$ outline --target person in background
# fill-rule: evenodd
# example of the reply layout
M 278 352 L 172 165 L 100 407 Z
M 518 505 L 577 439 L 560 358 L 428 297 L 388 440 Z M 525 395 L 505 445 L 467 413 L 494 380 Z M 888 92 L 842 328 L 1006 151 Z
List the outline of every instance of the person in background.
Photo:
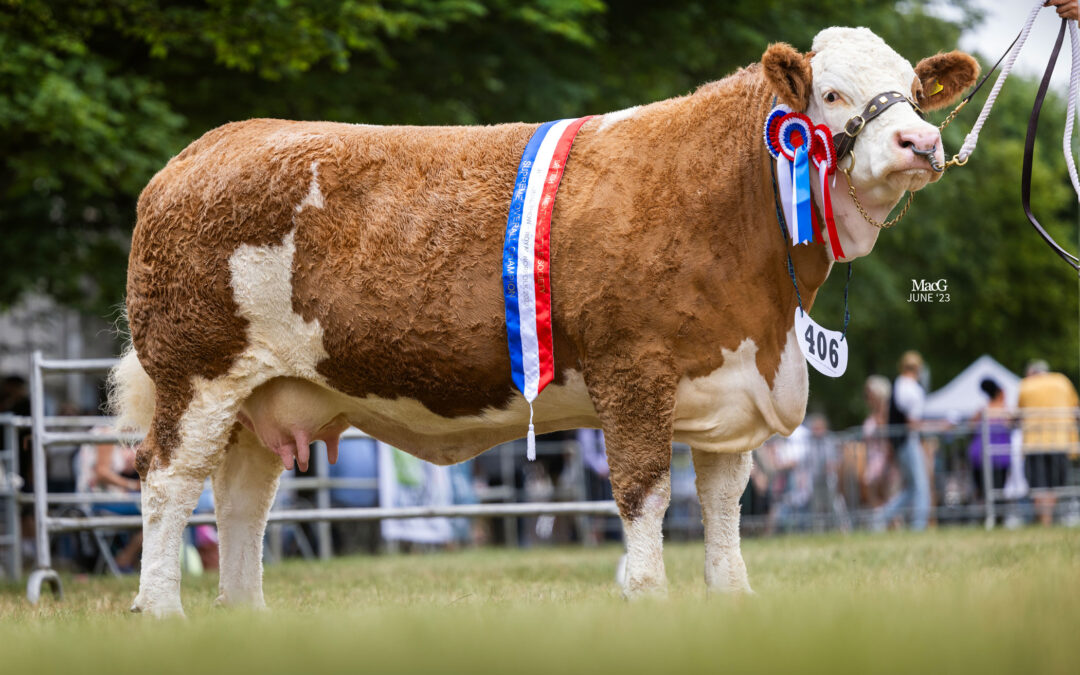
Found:
M 809 523 L 809 512 L 813 491 L 813 475 L 809 452 L 810 429 L 804 420 L 804 424 L 796 428 L 788 438 L 773 437 L 771 444 L 773 451 L 773 466 L 775 470 L 770 500 L 772 508 L 768 521 L 767 533 L 770 534 L 778 529 L 784 532 L 804 530 Z
M 883 506 L 877 518 L 876 529 L 884 530 L 892 520 L 910 510 L 911 516 L 911 528 L 916 531 L 926 530 L 930 508 L 930 489 L 919 433 L 926 394 L 919 380 L 925 364 L 918 351 L 906 351 L 899 361 L 899 374 L 893 386 L 889 415 L 890 435 L 893 440 L 896 460 L 901 470 L 902 489 Z
M 988 419 L 989 431 L 989 452 L 992 470 L 992 489 L 998 490 L 1004 488 L 1010 463 L 1010 454 L 1011 432 L 1008 422 L 1008 411 L 1006 406 L 1005 393 L 995 380 L 986 377 L 980 384 L 980 388 L 988 398 L 988 404 L 971 418 L 972 440 L 969 446 L 969 458 L 973 472 L 973 479 L 979 493 L 983 493 L 984 484 L 983 469 L 983 445 L 982 420 L 984 416 Z
M 585 498 L 590 501 L 601 501 L 613 499 L 604 436 L 600 429 L 582 428 L 577 430 L 576 437 L 580 450 L 585 471 Z M 618 528 L 608 528 L 608 519 L 600 517 L 593 517 L 586 520 L 590 525 L 589 531 L 582 534 L 592 543 L 599 543 L 610 537 L 618 538 Z
M 79 470 L 76 477 L 76 492 L 92 492 L 126 496 L 138 494 L 142 486 L 135 470 L 136 447 L 122 444 L 107 443 L 103 444 L 85 444 L 80 447 L 78 460 Z M 134 531 L 114 558 L 121 572 L 129 573 L 133 571 L 142 547 L 142 531 Z M 97 503 L 94 510 L 113 515 L 141 515 L 140 503 L 128 500 L 112 502 Z M 90 429 L 91 433 L 105 434 L 113 432 L 112 427 L 100 426 Z
M 839 492 L 839 479 L 840 462 L 839 447 L 834 438 L 830 433 L 828 420 L 823 413 L 811 413 L 805 421 L 811 435 L 805 440 L 808 449 L 806 460 L 811 480 L 810 523 L 815 531 L 822 531 L 829 523 L 844 528 L 847 524 L 847 509 L 842 496 Z
M 887 436 L 887 430 L 892 386 L 887 377 L 880 375 L 870 375 L 864 384 L 864 395 L 869 413 L 862 425 L 862 436 L 865 447 L 865 464 L 860 476 L 860 484 L 865 502 L 870 506 L 876 508 L 885 503 L 888 498 L 892 465 L 890 461 L 891 453 Z
M 1050 372 L 1046 361 L 1036 360 L 1029 363 L 1025 371 L 1025 377 L 1020 384 L 1018 404 L 1022 417 L 1023 443 L 1027 476 L 1039 521 L 1044 525 L 1052 525 L 1057 496 L 1048 490 L 1064 485 L 1067 471 L 1067 452 L 1076 453 L 1078 438 L 1074 410 L 1078 404 L 1077 393 L 1071 381 L 1064 374 Z

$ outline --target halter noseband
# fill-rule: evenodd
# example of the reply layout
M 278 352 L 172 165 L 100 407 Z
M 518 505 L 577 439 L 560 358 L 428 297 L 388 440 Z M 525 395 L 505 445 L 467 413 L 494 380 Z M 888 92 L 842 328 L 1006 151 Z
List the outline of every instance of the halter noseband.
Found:
M 864 108 L 861 114 L 852 117 L 845 123 L 843 131 L 834 135 L 836 159 L 837 163 L 845 156 L 851 152 L 858 136 L 869 122 L 876 118 L 892 106 L 899 103 L 908 103 L 920 117 L 924 119 L 924 113 L 915 102 L 900 92 L 890 91 L 876 94 Z

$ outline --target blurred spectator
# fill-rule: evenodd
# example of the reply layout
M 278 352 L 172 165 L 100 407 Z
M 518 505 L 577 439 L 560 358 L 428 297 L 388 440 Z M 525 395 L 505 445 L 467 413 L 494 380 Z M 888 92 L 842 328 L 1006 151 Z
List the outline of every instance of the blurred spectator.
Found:
M 16 375 L 6 375 L 0 383 L 0 412 L 13 412 L 20 415 L 29 413 L 29 407 L 28 386 L 26 381 L 23 377 Z
M 867 506 L 875 509 L 885 503 L 890 493 L 893 473 L 893 466 L 887 432 L 892 386 L 887 377 L 880 375 L 872 375 L 867 378 L 864 388 L 864 395 L 868 410 L 868 415 L 862 425 L 862 438 L 865 445 L 865 463 L 860 474 L 860 485 L 864 500 Z
M 340 439 L 338 461 L 329 467 L 328 476 L 333 479 L 341 478 L 369 480 L 373 482 L 371 489 L 335 488 L 330 492 L 332 506 L 357 508 L 374 507 L 378 505 L 378 493 L 375 485 L 378 476 L 377 443 L 373 438 L 346 437 Z M 379 545 L 379 521 L 334 522 L 332 529 L 338 553 L 350 554 L 359 552 L 374 553 Z
M 30 416 L 30 402 L 27 382 L 21 375 L 6 375 L 0 383 L 0 412 L 6 412 L 21 416 Z M 30 429 L 18 429 L 16 440 L 19 465 L 19 474 L 22 484 L 21 491 L 25 493 L 32 492 L 33 482 L 30 442 Z M 20 511 L 23 556 L 29 559 L 33 556 L 35 526 L 33 518 L 33 508 L 31 504 L 23 504 Z
M 807 437 L 811 434 L 805 424 L 795 429 L 787 439 L 776 437 L 772 444 L 774 476 L 771 500 L 773 507 L 769 520 L 768 533 L 778 529 L 782 531 L 799 530 L 804 528 L 813 492 L 813 482 L 810 464 L 807 460 L 808 452 Z
M 215 525 L 203 524 L 190 527 L 192 544 L 198 554 L 200 571 L 205 570 L 219 570 L 219 542 L 218 533 Z M 206 479 L 194 511 L 195 514 L 210 514 L 215 512 L 215 505 L 211 481 Z
M 1064 485 L 1067 471 L 1067 452 L 1076 453 L 1078 438 L 1073 410 L 1078 404 L 1077 392 L 1068 378 L 1060 373 L 1049 372 L 1048 364 L 1040 359 L 1028 364 L 1019 391 L 1018 405 L 1022 415 L 1023 443 L 1026 460 L 1027 477 L 1040 521 L 1044 525 L 1052 524 L 1057 495 L 1047 490 Z
M 972 440 L 969 446 L 969 458 L 973 471 L 973 479 L 979 493 L 983 492 L 984 483 L 983 470 L 983 461 L 984 451 L 983 444 L 982 421 L 984 416 L 988 419 L 989 443 L 988 453 L 991 457 L 992 479 L 992 489 L 998 490 L 1004 487 L 1010 463 L 1010 453 L 1011 433 L 1008 422 L 1008 411 L 1006 406 L 1005 393 L 995 380 L 988 378 L 981 380 L 980 388 L 988 397 L 988 404 L 971 418 Z
M 919 381 L 925 365 L 918 351 L 907 351 L 902 355 L 899 365 L 900 373 L 893 386 L 889 416 L 890 437 L 893 442 L 895 456 L 901 471 L 902 489 L 883 506 L 877 517 L 876 529 L 885 529 L 892 520 L 910 510 L 912 530 L 923 531 L 927 526 L 930 508 L 930 488 L 919 433 L 926 393 Z
M 584 428 L 577 430 L 576 435 L 585 469 L 585 498 L 590 501 L 605 501 L 614 499 L 609 477 L 609 469 L 603 432 L 599 429 Z M 620 530 L 616 527 L 608 527 L 610 519 L 599 517 L 588 518 L 590 531 L 583 534 L 590 542 L 597 543 L 607 539 L 620 539 Z
M 830 432 L 827 418 L 822 413 L 815 413 L 808 416 L 807 423 L 810 433 L 807 443 L 807 453 L 806 460 L 809 464 L 809 470 L 812 488 L 810 509 L 815 530 L 824 529 L 826 515 L 843 528 L 847 523 L 846 504 L 838 489 L 840 462 L 839 448 L 836 439 Z
M 100 493 L 129 496 L 140 493 L 141 485 L 135 469 L 136 447 L 119 444 L 85 444 L 79 447 L 76 476 L 76 491 L 80 493 Z M 137 531 L 127 537 L 120 551 L 116 553 L 115 558 L 118 567 L 125 572 L 133 571 L 142 547 L 142 531 Z M 94 511 L 114 515 L 141 515 L 139 502 L 119 500 L 115 502 L 103 502 L 94 505 Z M 100 426 L 91 429 L 91 433 L 102 434 L 113 433 L 112 427 Z

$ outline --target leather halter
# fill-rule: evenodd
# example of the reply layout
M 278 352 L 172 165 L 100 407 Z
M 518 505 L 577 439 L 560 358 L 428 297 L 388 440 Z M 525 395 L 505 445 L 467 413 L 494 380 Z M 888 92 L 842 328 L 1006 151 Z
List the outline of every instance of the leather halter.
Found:
M 852 150 L 858 136 L 869 122 L 875 119 L 891 107 L 899 103 L 908 103 L 920 117 L 924 117 L 924 113 L 915 102 L 900 92 L 888 91 L 876 94 L 864 108 L 861 114 L 851 117 L 845 124 L 843 132 L 834 135 L 836 161 L 838 162 Z

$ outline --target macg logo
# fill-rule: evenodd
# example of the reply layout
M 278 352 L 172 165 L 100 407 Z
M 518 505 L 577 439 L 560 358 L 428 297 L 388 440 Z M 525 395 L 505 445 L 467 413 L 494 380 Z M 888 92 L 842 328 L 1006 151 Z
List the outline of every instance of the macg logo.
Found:
M 907 301 L 920 303 L 949 302 L 950 298 L 948 291 L 949 285 L 947 279 L 942 278 L 934 281 L 929 281 L 925 279 L 911 279 L 911 290 Z
M 945 278 L 930 282 L 924 279 L 912 279 L 911 293 L 941 292 L 946 292 L 948 289 L 948 282 Z

